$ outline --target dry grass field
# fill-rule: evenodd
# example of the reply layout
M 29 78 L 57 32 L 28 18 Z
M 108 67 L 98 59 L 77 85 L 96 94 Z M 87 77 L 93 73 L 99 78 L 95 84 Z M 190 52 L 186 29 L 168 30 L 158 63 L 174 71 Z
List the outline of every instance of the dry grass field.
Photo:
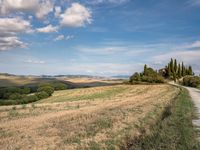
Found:
M 0 150 L 14 150 L 18 149 L 22 150 L 33 149 L 37 150 L 40 149 L 62 149 L 60 150 L 89 149 L 95 150 L 102 149 L 120 149 L 120 147 L 125 142 L 127 137 L 132 136 L 137 136 L 142 133 L 144 127 L 146 132 L 148 132 L 149 125 L 154 123 L 156 118 L 160 115 L 164 108 L 179 92 L 178 88 L 168 85 L 116 85 L 114 86 L 110 86 L 68 90 L 55 92 L 52 97 L 40 101 L 34 104 L 17 106 L 15 107 L 0 107 Z
M 54 81 L 53 79 L 43 78 L 39 78 L 31 76 L 30 77 L 26 76 L 28 77 L 16 76 L 8 76 L 0 75 L 0 87 L 5 87 L 20 86 L 30 85 L 30 86 L 34 85 L 38 85 L 40 83 L 50 82 Z
M 71 78 L 63 77 L 49 78 L 45 78 L 33 76 L 10 76 L 0 75 L 0 87 L 4 87 L 21 86 L 36 86 L 41 83 L 61 82 L 62 82 L 66 84 L 71 88 L 75 88 L 90 87 L 100 86 L 113 85 L 119 84 L 123 82 L 122 80 L 113 80 L 105 79 L 84 77 L 80 78 L 76 77 Z

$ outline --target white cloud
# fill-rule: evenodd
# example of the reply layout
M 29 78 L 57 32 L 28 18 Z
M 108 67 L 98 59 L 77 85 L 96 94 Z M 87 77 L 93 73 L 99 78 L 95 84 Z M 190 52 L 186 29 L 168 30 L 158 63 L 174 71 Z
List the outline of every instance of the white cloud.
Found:
M 90 1 L 92 0 L 87 0 L 88 5 L 89 4 L 96 5 L 100 4 L 105 3 L 118 4 L 116 5 L 120 4 L 125 3 L 131 0 L 94 0 Z
M 196 41 L 192 43 L 193 44 L 188 45 L 188 48 L 200 48 L 200 41 Z
M 0 37 L 0 51 L 2 51 L 10 49 L 19 47 L 24 48 L 26 47 L 26 44 L 19 40 L 19 38 L 15 36 L 11 36 L 13 37 Z
M 60 17 L 61 11 L 62 11 L 60 6 L 56 6 L 55 9 L 55 14 L 54 12 L 55 17 L 58 17 L 56 18 Z
M 65 36 L 64 35 L 61 35 L 57 36 L 54 40 L 54 41 L 58 41 L 66 39 L 65 38 Z
M 20 12 L 26 13 L 28 12 L 34 14 L 37 18 L 42 19 L 51 12 L 53 11 L 54 4 L 52 0 L 1 0 L 0 3 L 0 14 L 7 15 L 11 13 Z
M 124 45 L 122 46 L 112 46 L 96 47 L 90 47 L 80 46 L 76 47 L 77 50 L 81 52 L 86 53 L 97 55 L 118 55 L 120 54 L 124 56 L 126 55 L 129 56 L 137 56 L 145 53 L 151 51 L 150 47 L 149 50 L 147 47 L 147 49 L 140 47 L 135 46 L 137 47 L 135 47 L 131 45 Z
M 73 39 L 75 37 L 73 35 L 63 36 L 65 35 L 61 35 L 57 36 L 54 40 L 54 41 L 67 40 Z
M 187 3 L 188 5 L 193 6 L 200 6 L 200 0 L 188 0 Z
M 26 32 L 30 32 L 31 28 L 31 26 L 30 22 L 27 21 L 22 19 L 23 18 L 0 18 L 0 34 L 3 33 L 15 33 Z
M 41 28 L 37 28 L 36 31 L 42 33 L 48 33 L 57 32 L 58 28 L 57 26 L 48 25 L 46 26 Z
M 66 70 L 67 71 L 72 74 L 80 74 L 80 73 L 84 74 L 97 75 L 103 76 L 120 75 L 131 75 L 133 72 L 140 71 L 143 66 L 143 64 L 137 63 L 132 64 L 132 63 L 127 64 L 121 63 L 87 63 L 81 64 L 73 63 L 73 64 L 63 67 L 67 69 Z M 61 70 L 61 71 L 65 71 L 65 70 Z
M 166 65 L 167 62 L 169 62 L 170 58 L 174 58 L 174 59 L 176 58 L 179 62 L 183 62 L 182 61 L 188 65 L 192 65 L 194 70 L 196 73 L 200 73 L 200 69 L 199 65 L 196 64 L 200 64 L 200 49 L 198 50 L 187 50 L 185 51 L 181 50 L 177 51 L 173 51 L 166 53 L 154 56 L 150 61 L 153 62 L 160 62 L 159 66 L 162 65 Z M 157 63 L 156 65 L 158 65 Z
M 191 50 L 189 51 L 174 51 L 159 55 L 153 57 L 153 59 L 158 61 L 163 62 L 170 60 L 171 57 L 176 58 L 180 61 L 183 61 L 189 64 L 192 63 L 192 64 L 195 63 L 199 62 L 200 64 L 200 50 L 196 51 L 197 50 Z
M 68 35 L 68 37 L 67 35 L 65 39 L 68 40 L 73 39 L 75 37 L 72 35 Z
M 0 18 L 0 50 L 8 50 L 14 48 L 20 47 L 22 48 L 26 47 L 26 44 L 21 41 L 20 40 L 18 36 L 19 33 L 28 33 L 32 31 L 31 26 L 31 25 L 28 21 L 24 20 L 21 18 Z
M 86 25 L 84 24 L 91 24 L 92 21 L 91 16 L 91 11 L 89 9 L 78 3 L 72 3 L 71 7 L 67 8 L 64 13 L 60 15 L 61 19 L 60 23 L 61 23 L 62 26 L 75 27 L 81 27 Z
M 181 50 L 179 49 L 185 50 L 198 49 L 200 48 L 200 41 L 196 40 L 198 41 L 195 41 L 191 43 L 187 43 L 180 45 L 175 46 L 173 49 L 174 50 Z
M 44 19 L 45 16 L 49 14 L 49 13 L 53 11 L 54 3 L 51 1 L 45 0 L 47 1 L 43 1 L 40 3 L 38 3 L 39 5 L 37 9 L 38 9 L 36 13 L 36 17 L 40 19 Z
M 29 59 L 24 61 L 25 63 L 38 64 L 45 64 L 45 61 L 37 60 L 36 60 Z

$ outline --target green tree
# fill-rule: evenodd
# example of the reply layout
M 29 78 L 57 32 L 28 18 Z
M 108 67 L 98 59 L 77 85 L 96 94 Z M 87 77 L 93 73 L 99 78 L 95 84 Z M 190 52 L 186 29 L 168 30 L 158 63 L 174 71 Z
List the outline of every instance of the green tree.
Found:
M 54 90 L 54 88 L 50 86 L 42 86 L 38 88 L 37 91 L 37 92 L 41 92 L 44 91 L 45 92 L 50 96 L 53 94 Z
M 178 68 L 177 67 L 177 60 L 175 58 L 174 63 L 174 70 L 176 74 Z
M 182 72 L 181 74 L 182 70 L 181 72 L 181 66 L 179 62 L 178 69 L 178 77 L 181 78 L 182 76 Z
M 171 70 L 171 66 L 169 62 L 168 67 L 168 76 L 170 77 L 172 74 Z
M 171 59 L 170 63 L 170 67 L 172 74 L 174 71 L 174 62 L 172 58 Z
M 39 98 L 37 99 L 43 99 L 49 97 L 49 94 L 47 92 L 43 91 L 39 92 L 38 91 L 35 95 Z
M 188 71 L 188 75 L 193 75 L 193 71 L 191 66 L 189 66 Z
M 144 68 L 144 75 L 148 74 L 147 73 L 147 65 L 145 63 Z
M 134 73 L 130 78 L 130 81 L 131 83 L 135 81 L 140 81 L 141 79 L 140 74 L 138 72 Z
M 182 77 L 184 77 L 186 75 L 184 63 L 182 61 L 182 67 L 181 65 L 182 69 L 181 68 L 182 71 Z

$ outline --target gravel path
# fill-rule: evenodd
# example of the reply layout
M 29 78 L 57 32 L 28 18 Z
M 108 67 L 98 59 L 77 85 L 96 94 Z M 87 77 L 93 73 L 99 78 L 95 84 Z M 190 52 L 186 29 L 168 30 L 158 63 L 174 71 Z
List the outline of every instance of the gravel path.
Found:
M 189 92 L 192 99 L 194 103 L 196 108 L 197 108 L 197 114 L 198 118 L 194 120 L 193 119 L 193 124 L 199 128 L 200 130 L 200 90 L 196 89 L 197 88 L 185 87 Z
M 196 126 L 200 131 L 200 90 L 195 88 L 183 86 L 177 84 L 173 82 L 170 82 L 170 84 L 180 86 L 186 88 L 188 90 L 191 97 L 194 103 L 197 110 L 197 116 L 198 118 L 194 120 L 193 121 L 194 126 Z

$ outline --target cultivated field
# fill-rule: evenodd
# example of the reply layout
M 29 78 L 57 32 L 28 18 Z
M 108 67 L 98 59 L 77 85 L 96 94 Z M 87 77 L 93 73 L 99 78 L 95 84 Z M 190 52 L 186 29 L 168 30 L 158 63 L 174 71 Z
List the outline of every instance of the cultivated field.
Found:
M 12 107 L 0 107 L 0 149 L 20 149 L 24 150 L 29 149 L 65 149 L 69 150 L 78 149 L 91 149 L 95 150 L 100 149 L 119 149 L 126 141 L 128 137 L 132 136 L 136 137 L 144 131 L 148 132 L 148 127 L 155 122 L 165 107 L 179 92 L 178 88 L 168 85 L 120 85 L 90 88 L 59 91 L 55 92 L 52 97 L 40 101 L 34 104 Z
M 113 80 L 96 78 L 84 77 L 64 77 L 46 78 L 34 76 L 10 76 L 0 75 L 0 88 L 3 87 L 23 86 L 39 86 L 37 85 L 43 83 L 60 82 L 65 83 L 70 88 L 75 88 L 90 87 L 103 86 L 110 85 L 114 85 L 119 84 L 123 82 L 122 80 Z

